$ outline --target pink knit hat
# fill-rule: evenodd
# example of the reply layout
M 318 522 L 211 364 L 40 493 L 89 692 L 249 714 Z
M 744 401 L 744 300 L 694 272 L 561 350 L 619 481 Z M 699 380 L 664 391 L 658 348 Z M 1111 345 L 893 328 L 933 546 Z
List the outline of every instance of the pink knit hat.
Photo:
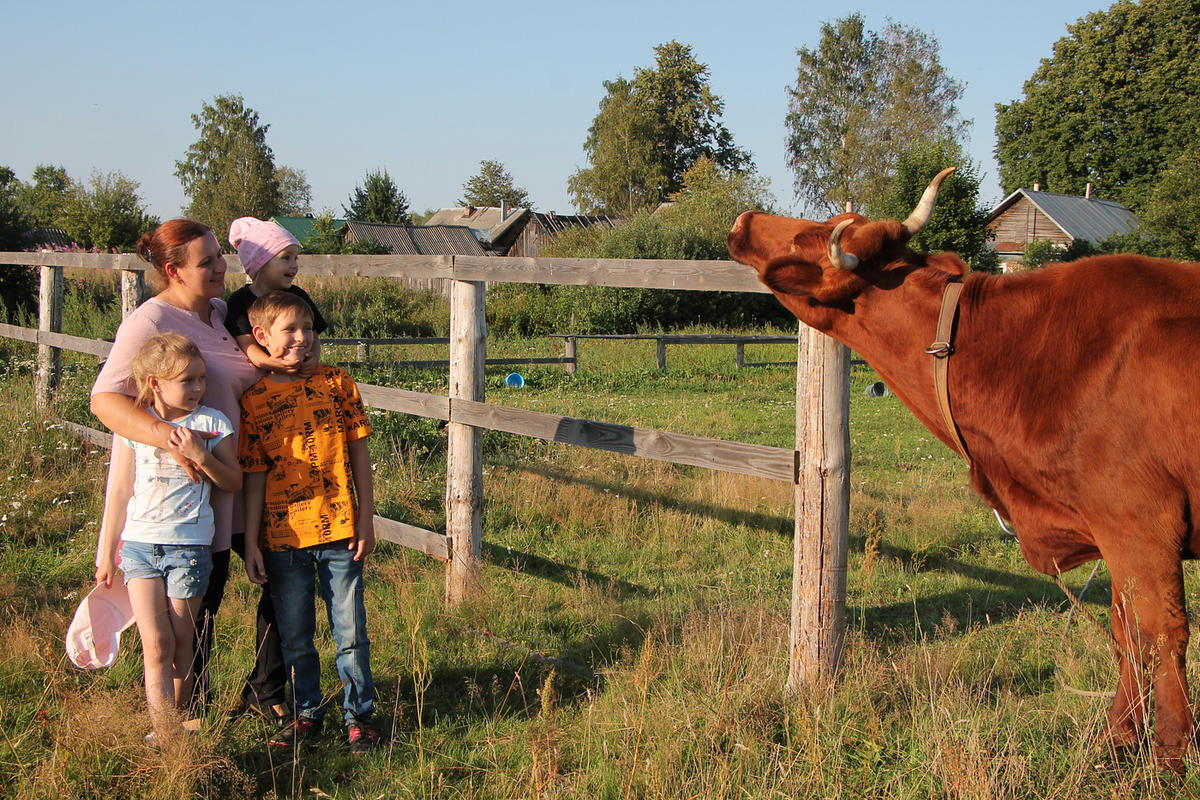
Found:
M 261 267 L 290 245 L 300 246 L 298 240 L 288 231 L 274 222 L 261 220 L 253 217 L 241 217 L 231 223 L 228 239 L 236 249 L 246 274 L 252 279 Z
M 89 669 L 111 666 L 116 660 L 121 632 L 133 625 L 135 621 L 126 585 L 120 578 L 115 578 L 110 585 L 98 584 L 80 604 L 69 628 L 66 638 L 66 650 L 71 661 L 78 667 Z

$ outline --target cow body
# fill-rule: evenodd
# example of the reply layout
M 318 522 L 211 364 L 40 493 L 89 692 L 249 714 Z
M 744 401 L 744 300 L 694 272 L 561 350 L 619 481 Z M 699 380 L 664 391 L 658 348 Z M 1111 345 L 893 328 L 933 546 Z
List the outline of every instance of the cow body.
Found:
M 934 340 L 945 285 L 963 281 L 949 370 L 949 403 L 971 463 L 971 483 L 987 503 L 1014 524 L 1025 559 L 1034 569 L 1051 575 L 1103 557 L 1113 577 L 1112 633 L 1124 653 L 1115 700 L 1109 714 L 1109 735 L 1115 745 L 1132 745 L 1148 721 L 1147 688 L 1155 686 L 1155 750 L 1175 767 L 1194 734 L 1183 663 L 1188 637 L 1181 560 L 1200 554 L 1195 514 L 1200 504 L 1200 403 L 1191 397 L 1196 381 L 1193 362 L 1200 349 L 1200 266 L 1134 256 L 1103 256 L 1008 276 L 972 274 L 955 254 L 918 255 L 906 247 L 912 220 L 873 222 L 849 213 L 821 223 L 749 212 L 740 216 L 728 238 L 731 255 L 758 270 L 761 278 L 801 321 L 838 339 L 864 357 L 925 426 L 952 449 L 955 441 L 941 414 L 928 347 Z M 928 212 L 945 171 L 930 185 Z

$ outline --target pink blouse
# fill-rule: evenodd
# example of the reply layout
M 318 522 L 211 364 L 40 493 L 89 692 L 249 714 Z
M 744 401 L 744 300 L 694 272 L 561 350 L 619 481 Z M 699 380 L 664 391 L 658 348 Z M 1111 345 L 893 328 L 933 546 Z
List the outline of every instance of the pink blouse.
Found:
M 250 363 L 224 326 L 226 307 L 223 300 L 212 298 L 211 325 L 204 322 L 197 313 L 181 309 L 154 296 L 137 308 L 119 327 L 111 351 L 92 388 L 92 393 L 111 392 L 136 398 L 137 392 L 131 372 L 132 359 L 143 343 L 152 336 L 161 333 L 177 333 L 192 340 L 202 353 L 206 367 L 206 392 L 200 402 L 223 412 L 234 425 L 235 442 L 240 421 L 240 399 L 242 394 L 264 374 Z M 240 493 L 233 494 L 214 488 L 211 495 L 215 521 L 214 552 L 230 549 L 232 531 L 244 531 L 244 515 Z

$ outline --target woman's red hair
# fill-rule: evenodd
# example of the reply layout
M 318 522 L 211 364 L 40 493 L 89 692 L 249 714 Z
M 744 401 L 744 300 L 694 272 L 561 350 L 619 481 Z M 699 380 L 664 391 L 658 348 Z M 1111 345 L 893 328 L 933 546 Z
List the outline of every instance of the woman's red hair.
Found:
M 143 260 L 153 265 L 159 274 L 166 280 L 165 268 L 168 264 L 183 265 L 186 259 L 186 250 L 189 243 L 198 238 L 213 233 L 209 227 L 199 222 L 184 218 L 176 218 L 161 224 L 153 232 L 143 234 L 136 245 L 135 252 Z

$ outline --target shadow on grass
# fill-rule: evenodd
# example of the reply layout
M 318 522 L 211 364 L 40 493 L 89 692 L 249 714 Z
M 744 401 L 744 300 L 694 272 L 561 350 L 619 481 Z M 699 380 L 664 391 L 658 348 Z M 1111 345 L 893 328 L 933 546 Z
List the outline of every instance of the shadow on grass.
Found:
M 593 489 L 618 493 L 621 497 L 644 503 L 664 505 L 685 512 L 735 525 L 751 527 L 774 531 L 790 539 L 794 529 L 793 519 L 766 513 L 743 511 L 695 501 L 681 500 L 676 497 L 635 488 L 622 481 L 577 476 L 560 470 L 523 464 L 503 462 L 502 466 L 513 471 L 526 472 L 557 481 L 586 486 Z
M 918 619 L 923 637 L 930 640 L 954 635 L 943 623 L 948 613 L 960 630 L 980 621 L 998 622 L 1010 619 L 1031 603 L 1056 605 L 1065 610 L 1068 600 L 1050 578 L 1034 571 L 1014 572 L 988 567 L 951 556 L 911 549 L 879 542 L 879 554 L 900 564 L 907 571 L 956 575 L 976 583 L 981 587 L 956 589 L 891 604 L 847 608 L 852 625 L 870 640 L 892 644 L 911 639 Z M 695 501 L 682 501 L 664 494 L 633 488 L 620 481 L 574 475 L 562 470 L 519 464 L 504 464 L 507 468 L 595 489 L 616 492 L 637 502 L 660 504 L 734 525 L 743 525 L 777 532 L 782 538 L 793 539 L 794 521 L 789 518 L 764 513 L 741 511 Z M 620 596 L 655 594 L 652 590 L 588 570 L 581 570 L 535 555 L 484 544 L 493 564 L 573 586 L 581 577 L 600 585 L 612 584 Z M 1094 608 L 1107 608 L 1110 596 L 1109 582 L 1098 579 L 1090 589 L 1085 601 Z M 862 552 L 865 546 L 865 536 L 849 536 L 850 550 Z
M 483 555 L 494 566 L 541 578 L 570 587 L 578 586 L 582 581 L 609 588 L 618 599 L 634 596 L 646 596 L 656 594 L 655 590 L 591 570 L 574 567 L 531 553 L 485 542 L 481 543 Z

